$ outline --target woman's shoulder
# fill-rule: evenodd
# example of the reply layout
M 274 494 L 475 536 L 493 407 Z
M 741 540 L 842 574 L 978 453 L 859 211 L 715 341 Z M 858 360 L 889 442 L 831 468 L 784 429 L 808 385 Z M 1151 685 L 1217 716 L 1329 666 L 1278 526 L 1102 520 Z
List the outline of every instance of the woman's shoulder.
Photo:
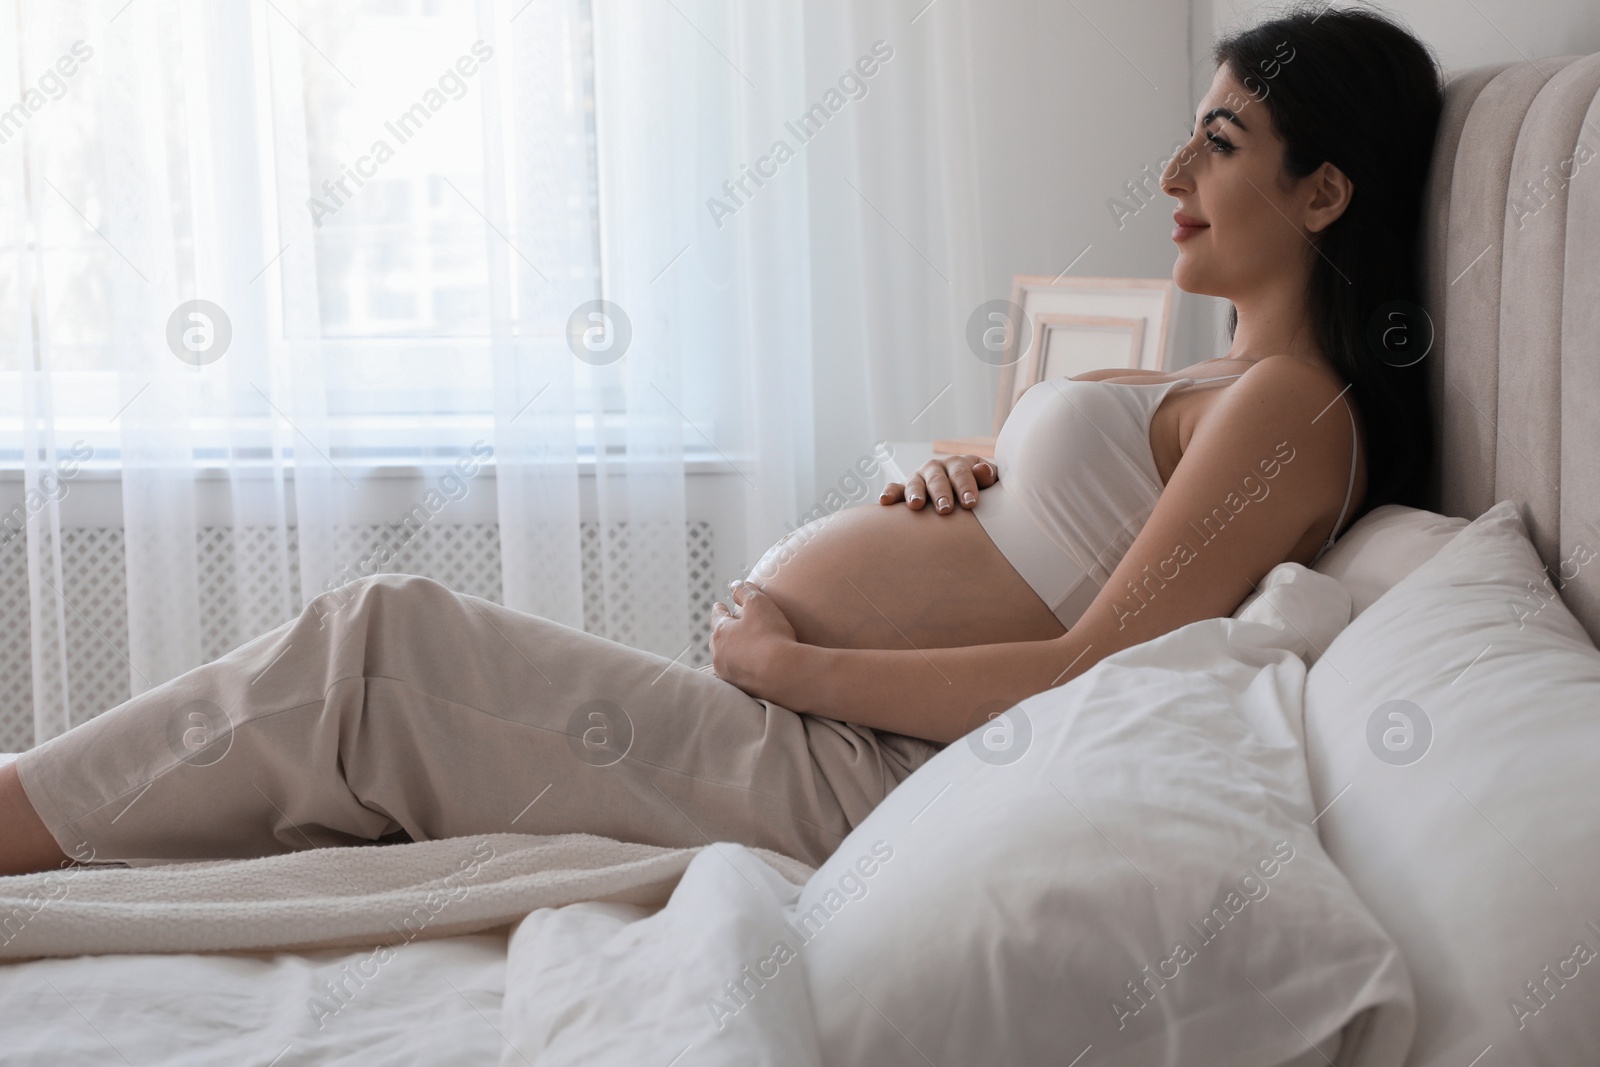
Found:
M 1332 366 L 1321 360 L 1287 356 L 1270 356 L 1259 361 L 1222 393 L 1204 415 L 1216 418 L 1222 427 L 1240 426 L 1247 422 L 1257 432 L 1284 439 L 1305 457 L 1298 463 L 1327 472 L 1329 484 L 1336 482 L 1335 508 L 1347 489 L 1347 474 L 1364 484 L 1360 471 L 1365 462 L 1358 461 L 1352 472 L 1352 448 L 1361 453 L 1360 412 L 1348 385 Z M 1342 412 L 1347 409 L 1351 415 L 1347 420 Z

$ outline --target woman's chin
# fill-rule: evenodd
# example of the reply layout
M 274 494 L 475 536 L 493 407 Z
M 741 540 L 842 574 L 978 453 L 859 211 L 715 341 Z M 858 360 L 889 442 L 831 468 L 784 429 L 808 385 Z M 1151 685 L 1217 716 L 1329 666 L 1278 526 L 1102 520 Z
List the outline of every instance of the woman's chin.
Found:
M 1213 286 L 1209 284 L 1203 273 L 1197 269 L 1191 258 L 1180 249 L 1172 271 L 1172 278 L 1178 289 L 1188 293 L 1197 295 L 1220 296 Z

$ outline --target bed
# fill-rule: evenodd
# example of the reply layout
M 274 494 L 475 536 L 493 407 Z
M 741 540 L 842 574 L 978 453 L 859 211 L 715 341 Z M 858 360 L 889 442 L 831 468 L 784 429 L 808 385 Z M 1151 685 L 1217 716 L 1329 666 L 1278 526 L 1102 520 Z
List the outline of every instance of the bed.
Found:
M 1313 569 L 1283 564 L 1230 619 L 1204 620 L 1107 659 L 1062 689 L 1034 696 L 948 748 L 899 787 L 821 868 L 727 843 L 674 851 L 584 836 L 495 835 L 147 868 L 89 867 L 0 880 L 0 1061 L 10 1064 L 186 1063 L 897 1064 L 1209 1064 L 1364 1067 L 1600 1063 L 1600 804 L 1589 781 L 1600 746 L 1600 525 L 1600 178 L 1600 54 L 1480 67 L 1452 74 L 1428 197 L 1426 298 L 1434 334 L 1428 355 L 1440 451 L 1430 508 L 1372 511 Z

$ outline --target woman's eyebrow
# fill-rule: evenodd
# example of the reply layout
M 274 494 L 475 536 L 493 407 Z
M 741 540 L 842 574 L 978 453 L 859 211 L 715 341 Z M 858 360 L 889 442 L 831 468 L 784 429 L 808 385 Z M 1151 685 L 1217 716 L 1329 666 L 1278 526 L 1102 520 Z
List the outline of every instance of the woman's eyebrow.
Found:
M 1233 111 L 1225 107 L 1214 107 L 1206 113 L 1198 125 L 1207 125 L 1213 118 L 1220 117 L 1225 119 L 1248 133 L 1248 129 Z

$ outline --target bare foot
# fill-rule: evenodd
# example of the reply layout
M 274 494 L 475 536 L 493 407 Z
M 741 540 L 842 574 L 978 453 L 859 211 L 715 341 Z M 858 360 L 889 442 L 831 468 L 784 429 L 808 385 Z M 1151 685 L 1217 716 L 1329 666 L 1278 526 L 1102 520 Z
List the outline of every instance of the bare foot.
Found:
M 60 867 L 74 862 L 61 849 L 34 809 L 21 784 L 14 761 L 0 767 L 0 875 L 31 873 Z

